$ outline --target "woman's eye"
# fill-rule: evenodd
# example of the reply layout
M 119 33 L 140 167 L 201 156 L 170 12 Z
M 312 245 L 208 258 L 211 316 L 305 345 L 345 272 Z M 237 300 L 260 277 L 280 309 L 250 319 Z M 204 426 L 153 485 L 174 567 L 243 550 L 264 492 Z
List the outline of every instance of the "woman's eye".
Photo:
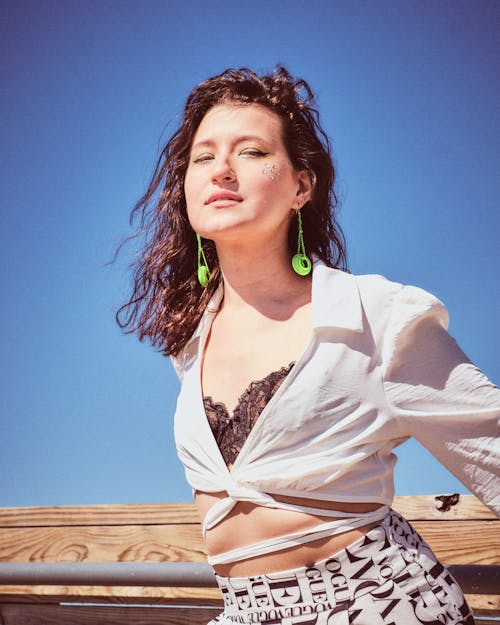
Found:
M 193 159 L 193 162 L 196 163 L 201 163 L 209 161 L 214 158 L 212 154 L 202 154 Z
M 268 153 L 262 151 L 257 149 L 251 148 L 249 148 L 244 150 L 239 154 L 242 156 L 258 157 L 267 156 Z

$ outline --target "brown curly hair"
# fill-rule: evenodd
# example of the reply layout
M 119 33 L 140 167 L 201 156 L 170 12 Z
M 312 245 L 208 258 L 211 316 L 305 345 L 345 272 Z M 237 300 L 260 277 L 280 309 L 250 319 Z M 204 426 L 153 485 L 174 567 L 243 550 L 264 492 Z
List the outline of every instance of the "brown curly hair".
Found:
M 314 253 L 329 266 L 346 269 L 346 253 L 343 233 L 335 218 L 338 201 L 334 190 L 335 170 L 331 155 L 329 139 L 321 127 L 311 87 L 302 79 L 294 79 L 283 66 L 277 66 L 273 73 L 259 76 L 248 68 L 229 69 L 199 84 L 188 96 L 181 125 L 163 148 L 146 191 L 133 208 L 130 220 L 132 225 L 139 218 L 138 232 L 130 238 L 144 236 L 144 244 L 140 258 L 132 265 L 134 280 L 131 298 L 116 313 L 118 325 L 128 333 L 137 332 L 141 341 L 147 338 L 166 355 L 178 354 L 192 335 L 210 298 L 219 284 L 221 277 L 215 246 L 212 241 L 204 241 L 204 248 L 212 276 L 206 289 L 202 288 L 197 279 L 196 235 L 188 221 L 184 191 L 184 181 L 193 138 L 205 114 L 217 104 L 261 104 L 277 114 L 282 121 L 283 140 L 293 167 L 297 170 L 309 170 L 315 183 L 313 194 L 306 210 L 302 211 L 305 244 L 308 254 Z M 297 232 L 294 219 L 288 238 L 290 257 L 296 252 Z

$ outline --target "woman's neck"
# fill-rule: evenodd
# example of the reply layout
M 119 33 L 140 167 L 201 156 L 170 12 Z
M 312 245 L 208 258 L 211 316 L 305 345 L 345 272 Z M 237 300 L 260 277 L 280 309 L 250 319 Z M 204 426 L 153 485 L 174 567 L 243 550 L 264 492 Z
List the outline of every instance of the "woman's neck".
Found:
M 274 318 L 287 317 L 299 307 L 309 302 L 311 295 L 311 276 L 305 277 L 299 276 L 293 271 L 288 251 L 269 246 L 258 251 L 252 250 L 245 254 L 241 249 L 230 249 L 218 250 L 218 254 L 224 283 L 224 308 L 234 313 L 250 306 L 262 314 Z

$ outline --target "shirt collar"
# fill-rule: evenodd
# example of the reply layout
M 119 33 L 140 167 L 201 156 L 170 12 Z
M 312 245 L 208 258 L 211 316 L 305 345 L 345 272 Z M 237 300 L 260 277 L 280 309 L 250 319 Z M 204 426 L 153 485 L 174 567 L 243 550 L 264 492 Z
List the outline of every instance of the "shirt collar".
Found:
M 329 267 L 317 257 L 314 257 L 313 270 L 312 295 L 313 313 L 313 328 L 328 327 L 340 328 L 356 332 L 363 332 L 363 312 L 356 278 L 351 274 L 338 269 Z
M 317 257 L 313 256 L 312 290 L 313 328 L 328 327 L 334 327 L 359 332 L 363 332 L 363 319 L 361 302 L 356 280 L 353 275 L 337 269 L 329 267 Z M 218 310 L 223 297 L 223 286 L 222 281 L 211 298 L 196 329 L 187 344 L 200 338 L 211 325 L 212 318 Z

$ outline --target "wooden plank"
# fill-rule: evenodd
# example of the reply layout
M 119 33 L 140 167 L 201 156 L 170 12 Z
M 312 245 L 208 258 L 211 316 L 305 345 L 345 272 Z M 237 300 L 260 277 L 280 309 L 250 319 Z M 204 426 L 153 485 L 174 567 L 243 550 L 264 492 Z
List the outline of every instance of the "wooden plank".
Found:
M 206 607 L 188 608 L 172 607 L 167 608 L 138 606 L 134 607 L 108 606 L 64 606 L 36 604 L 0 604 L 0 622 L 4 625 L 64 625 L 70 624 L 75 625 L 156 625 L 160 622 L 164 625 L 205 625 L 221 611 L 221 607 L 210 608 Z M 490 620 L 496 614 L 474 610 L 475 617 L 482 616 L 488 620 L 475 621 L 483 625 L 499 622 Z
M 222 606 L 222 599 L 218 588 L 207 589 L 179 588 L 120 587 L 61 587 L 53 586 L 39 587 L 4 586 L 0 595 L 0 605 L 10 603 L 23 603 L 52 604 L 60 602 L 80 602 L 130 604 L 186 605 Z M 466 595 L 466 599 L 476 615 L 493 616 L 500 616 L 500 595 Z
M 93 606 L 70 606 L 13 604 L 11 605 L 0 605 L 0 622 L 4 625 L 54 625 L 109 625 L 158 625 L 159 621 L 163 625 L 205 625 L 220 612 L 220 608 L 159 608 L 107 606 L 103 607 Z
M 0 562 L 28 562 L 41 561 L 45 562 L 74 561 L 130 562 L 135 561 L 186 561 L 201 562 L 206 560 L 200 529 L 197 525 L 171 525 L 124 526 L 89 526 L 0 528 Z M 413 525 L 429 543 L 440 559 L 449 564 L 500 564 L 500 523 L 496 521 L 414 521 Z
M 186 523 L 199 524 L 199 516 L 193 503 L 169 503 L 167 504 L 108 504 L 83 506 L 26 507 L 0 508 L 0 527 L 37 527 L 79 525 L 132 525 L 153 524 Z
M 465 595 L 467 602 L 473 611 L 475 616 L 486 616 L 490 617 L 493 616 L 500 617 L 500 594 L 495 595 Z
M 79 525 L 137 525 L 193 523 L 199 524 L 199 516 L 193 503 L 166 503 L 164 504 L 108 504 L 85 506 L 25 507 L 9 508 L 0 508 L 0 527 L 37 527 Z M 438 519 L 496 519 L 495 514 L 472 495 L 460 495 L 457 502 L 444 512 L 438 509 L 446 506 L 446 501 L 439 501 L 436 497 L 446 497 L 446 495 L 427 495 L 423 496 L 399 496 L 394 498 L 393 508 L 409 520 Z
M 199 605 L 222 606 L 222 598 L 218 588 L 199 588 L 171 587 L 167 588 L 151 587 L 111 587 L 89 586 L 0 586 L 0 603 L 47 603 L 70 602 L 125 603 L 146 603 L 168 605 Z
M 193 504 L 177 504 L 76 506 L 44 508 L 22 508 L 0 509 L 0 560 L 16 562 L 43 561 L 205 561 L 197 514 Z M 394 504 L 395 509 L 409 519 L 428 542 L 442 561 L 451 564 L 500 564 L 500 525 L 491 511 L 471 495 L 457 498 L 436 500 L 435 496 L 397 497 Z M 41 604 L 62 601 L 88 601 L 108 603 L 156 603 L 164 605 L 221 605 L 221 598 L 218 589 L 117 587 L 3 586 L 0 590 L 0 602 L 29 603 L 37 602 Z M 485 616 L 500 615 L 500 596 L 488 597 L 473 595 L 467 597 L 471 606 Z M 437 510 L 444 505 L 446 511 Z
M 396 496 L 393 503 L 393 508 L 403 516 L 410 521 L 421 520 L 497 520 L 495 513 L 482 503 L 473 495 L 423 495 L 419 496 Z
M 128 562 L 139 561 L 188 561 L 197 562 L 206 560 L 200 529 L 197 525 L 173 525 L 121 526 L 92 526 L 0 528 L 0 561 L 9 562 L 26 562 L 41 561 L 45 562 L 108 561 Z
M 496 521 L 416 521 L 411 523 L 432 548 L 438 558 L 445 564 L 500 564 L 500 523 Z

